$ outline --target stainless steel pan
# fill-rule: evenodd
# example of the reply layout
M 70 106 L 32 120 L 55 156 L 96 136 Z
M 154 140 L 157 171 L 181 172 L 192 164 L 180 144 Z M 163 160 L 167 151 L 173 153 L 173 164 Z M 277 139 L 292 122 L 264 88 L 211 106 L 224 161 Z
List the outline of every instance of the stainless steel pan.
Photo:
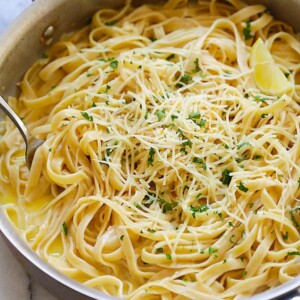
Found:
M 5 97 L 17 93 L 16 83 L 20 80 L 26 70 L 41 54 L 51 40 L 56 39 L 64 32 L 68 32 L 84 25 L 93 12 L 102 7 L 121 7 L 123 0 L 38 0 L 20 16 L 0 38 L 0 94 Z M 0 231 L 8 246 L 30 275 L 54 295 L 61 299 L 83 300 L 90 299 L 113 299 L 113 298 L 86 287 L 63 275 L 50 266 L 37 256 L 19 237 L 0 210 Z M 300 33 L 300 0 L 248 0 L 247 3 L 264 3 L 276 17 L 288 22 Z M 254 297 L 251 299 L 300 299 L 300 275 L 293 280 L 276 288 Z M 143 1 L 135 1 L 136 5 L 147 2 L 153 3 L 153 0 Z

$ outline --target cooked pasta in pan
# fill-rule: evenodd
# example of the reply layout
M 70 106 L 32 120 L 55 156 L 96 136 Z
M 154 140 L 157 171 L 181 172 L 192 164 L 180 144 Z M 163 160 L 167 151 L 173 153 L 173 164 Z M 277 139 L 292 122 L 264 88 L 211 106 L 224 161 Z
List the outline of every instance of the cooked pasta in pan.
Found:
M 299 204 L 300 183 L 300 43 L 292 28 L 280 21 L 275 20 L 263 5 L 248 6 L 238 0 L 189 2 L 185 0 L 171 0 L 164 4 L 135 7 L 127 1 L 121 10 L 102 9 L 95 13 L 89 24 L 78 32 L 64 35 L 26 73 L 21 83 L 19 96 L 10 98 L 9 103 L 19 115 L 34 136 L 46 140 L 35 155 L 31 171 L 27 169 L 24 158 L 25 146 L 20 134 L 9 120 L 1 121 L 0 158 L 0 192 L 2 208 L 21 236 L 38 255 L 61 272 L 85 285 L 110 295 L 127 299 L 238 299 L 243 296 L 250 296 L 284 283 L 300 273 L 300 208 Z

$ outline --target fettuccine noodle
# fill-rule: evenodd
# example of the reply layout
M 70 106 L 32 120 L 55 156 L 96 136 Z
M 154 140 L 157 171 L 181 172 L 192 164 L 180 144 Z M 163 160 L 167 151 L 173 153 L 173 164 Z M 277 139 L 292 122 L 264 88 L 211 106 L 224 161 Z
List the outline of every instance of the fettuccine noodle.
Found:
M 1 122 L 1 166 L 0 187 L 2 208 L 20 235 L 38 255 L 61 272 L 101 292 L 125 299 L 235 299 L 256 294 L 289 281 L 300 273 L 299 199 L 300 191 L 300 43 L 290 27 L 282 22 L 275 20 L 263 5 L 247 6 L 238 0 L 189 2 L 185 0 L 172 0 L 163 5 L 144 5 L 134 9 L 129 1 L 120 10 L 102 9 L 93 16 L 91 23 L 78 32 L 66 35 L 29 69 L 20 84 L 21 94 L 16 98 L 10 97 L 9 103 L 19 115 L 34 136 L 46 140 L 36 153 L 31 170 L 27 169 L 24 157 L 25 145 L 16 128 L 7 120 Z M 264 94 L 257 88 L 249 62 L 251 47 L 259 37 L 264 41 L 277 64 L 292 84 L 292 91 L 277 97 Z

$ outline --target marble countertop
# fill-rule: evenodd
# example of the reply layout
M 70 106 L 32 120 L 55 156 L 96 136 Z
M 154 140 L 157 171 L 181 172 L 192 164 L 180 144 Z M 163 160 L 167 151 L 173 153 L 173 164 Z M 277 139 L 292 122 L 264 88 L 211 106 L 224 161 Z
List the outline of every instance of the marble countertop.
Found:
M 28 275 L 7 248 L 2 238 L 0 236 L 0 299 L 5 300 L 58 300 L 37 283 L 32 281 Z M 31 4 L 31 0 L 0 0 L 0 34 L 13 20 L 25 8 Z

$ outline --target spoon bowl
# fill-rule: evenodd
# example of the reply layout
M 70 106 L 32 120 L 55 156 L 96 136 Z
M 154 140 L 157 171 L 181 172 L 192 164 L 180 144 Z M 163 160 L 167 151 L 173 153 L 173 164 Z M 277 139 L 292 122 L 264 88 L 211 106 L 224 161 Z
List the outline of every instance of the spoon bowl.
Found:
M 26 164 L 29 170 L 31 168 L 32 162 L 36 151 L 44 142 L 44 140 L 34 138 L 30 133 L 29 131 L 23 122 L 20 118 L 13 110 L 4 99 L 0 96 L 0 107 L 4 112 L 12 121 L 15 124 L 22 136 L 26 145 L 26 150 L 25 154 Z

